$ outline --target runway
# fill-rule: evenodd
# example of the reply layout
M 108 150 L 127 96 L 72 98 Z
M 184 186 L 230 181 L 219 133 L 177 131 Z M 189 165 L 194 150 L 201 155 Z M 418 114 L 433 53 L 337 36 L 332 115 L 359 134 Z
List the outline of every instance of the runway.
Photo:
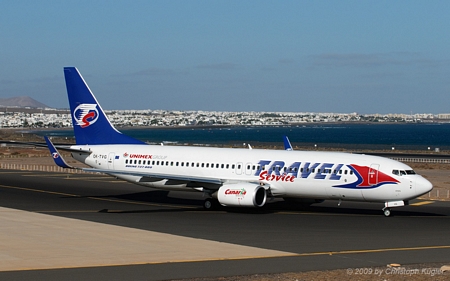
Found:
M 393 217 L 386 218 L 381 213 L 382 204 L 343 202 L 340 207 L 334 201 L 327 201 L 307 209 L 298 208 L 279 200 L 269 203 L 264 209 L 223 209 L 216 211 L 203 211 L 202 206 L 202 194 L 160 191 L 134 185 L 103 176 L 0 170 L 0 222 L 3 227 L 1 234 L 0 279 L 69 280 L 162 280 L 201 277 L 214 277 L 239 275 L 378 266 L 393 263 L 401 264 L 435 262 L 449 262 L 450 250 L 450 202 L 418 200 L 411 205 L 393 210 Z

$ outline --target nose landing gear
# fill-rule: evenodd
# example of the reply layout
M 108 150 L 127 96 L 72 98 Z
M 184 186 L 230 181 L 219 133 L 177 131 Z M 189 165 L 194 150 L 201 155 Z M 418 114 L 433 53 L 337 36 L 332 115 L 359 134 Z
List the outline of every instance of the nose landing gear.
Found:
M 398 207 L 405 206 L 405 201 L 387 201 L 389 202 L 385 202 L 385 207 L 382 209 L 385 216 L 388 217 L 391 215 L 391 208 L 396 207 Z M 408 204 L 408 201 L 406 201 L 406 205 Z
M 383 212 L 385 217 L 389 217 L 391 215 L 391 211 L 390 208 L 383 208 Z

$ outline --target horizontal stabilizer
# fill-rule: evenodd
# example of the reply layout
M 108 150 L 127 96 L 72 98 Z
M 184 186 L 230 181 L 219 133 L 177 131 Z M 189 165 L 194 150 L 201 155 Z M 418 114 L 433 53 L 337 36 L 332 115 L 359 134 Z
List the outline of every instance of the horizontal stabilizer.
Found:
M 47 136 L 44 137 L 51 154 L 55 164 L 63 168 L 76 169 L 76 168 L 71 166 L 67 164 L 63 158 L 61 156 L 54 145 L 53 144 Z

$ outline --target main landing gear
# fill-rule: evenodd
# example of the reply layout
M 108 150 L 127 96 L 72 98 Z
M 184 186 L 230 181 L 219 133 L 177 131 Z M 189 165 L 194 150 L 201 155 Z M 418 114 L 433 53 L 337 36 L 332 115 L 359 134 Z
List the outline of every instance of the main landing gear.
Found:
M 219 204 L 219 203 L 216 199 L 212 198 L 206 198 L 203 203 L 203 208 L 206 210 L 214 210 L 218 208 Z

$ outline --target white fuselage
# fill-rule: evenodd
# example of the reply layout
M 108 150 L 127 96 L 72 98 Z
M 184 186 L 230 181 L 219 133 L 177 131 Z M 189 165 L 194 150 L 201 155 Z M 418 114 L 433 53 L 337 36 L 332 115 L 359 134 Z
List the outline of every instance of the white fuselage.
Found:
M 410 167 L 400 162 L 385 158 L 374 156 L 356 154 L 329 152 L 218 148 L 167 146 L 145 145 L 84 145 L 74 147 L 92 151 L 91 155 L 74 153 L 73 157 L 93 168 L 111 171 L 107 173 L 128 181 L 150 187 L 171 190 L 182 189 L 197 190 L 212 193 L 221 186 L 212 180 L 227 184 L 253 183 L 263 186 L 271 195 L 276 197 L 344 200 L 382 202 L 410 200 L 430 191 L 432 184 L 421 176 L 414 173 Z M 175 179 L 169 180 L 153 175 L 173 175 Z M 198 182 L 194 179 L 207 179 Z

